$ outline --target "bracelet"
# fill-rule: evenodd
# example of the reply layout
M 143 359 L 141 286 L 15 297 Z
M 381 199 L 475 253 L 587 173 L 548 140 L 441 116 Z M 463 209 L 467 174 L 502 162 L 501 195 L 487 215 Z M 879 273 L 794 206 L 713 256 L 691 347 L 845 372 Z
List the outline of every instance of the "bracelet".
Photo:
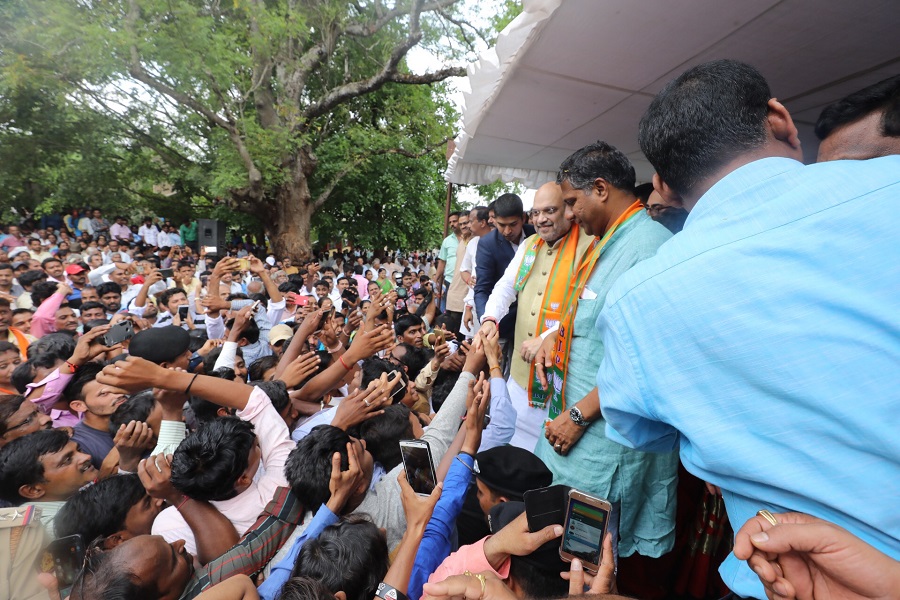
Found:
M 497 370 L 501 372 L 502 375 L 502 369 L 497 365 L 493 366 L 490 366 L 490 367 L 489 371 L 491 372 L 496 369 Z
M 382 582 L 378 584 L 376 595 L 384 600 L 409 600 L 408 596 L 387 583 Z
M 182 392 L 186 395 L 188 395 L 193 384 L 199 374 L 194 374 L 194 375 L 186 389 Z
M 72 374 L 73 374 L 77 371 L 79 367 L 68 361 L 65 361 L 65 363 L 71 370 Z
M 180 511 L 181 509 L 190 499 L 187 495 L 183 495 L 182 501 L 175 507 L 177 511 Z
M 348 366 L 344 360 L 343 359 L 343 355 L 339 355 L 339 361 L 340 363 L 348 372 L 352 370 L 352 367 Z

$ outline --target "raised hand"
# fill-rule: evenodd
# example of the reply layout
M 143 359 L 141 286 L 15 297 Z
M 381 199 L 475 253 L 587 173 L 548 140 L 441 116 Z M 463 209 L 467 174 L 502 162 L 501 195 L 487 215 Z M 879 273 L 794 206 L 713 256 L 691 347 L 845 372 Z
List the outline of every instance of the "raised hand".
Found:
M 362 450 L 359 443 L 348 442 L 346 446 L 348 461 L 348 469 L 341 471 L 341 453 L 335 452 L 332 457 L 332 466 L 329 484 L 330 498 L 325 505 L 335 514 L 340 514 L 347 502 L 357 491 L 360 485 L 364 481 L 365 475 L 361 467 Z
M 127 359 L 118 361 L 107 366 L 97 375 L 96 380 L 102 384 L 120 388 L 129 391 L 134 392 L 153 387 L 158 387 L 160 383 L 164 382 L 170 371 L 147 360 L 129 355 Z
M 154 441 L 154 432 L 147 423 L 133 420 L 126 424 L 121 425 L 114 438 L 114 443 L 120 457 L 119 468 L 129 472 L 135 472 L 142 454 L 146 451 L 152 449 Z
M 407 528 L 421 532 L 425 529 L 433 513 L 435 507 L 440 497 L 443 487 L 443 482 L 439 482 L 428 496 L 421 496 L 415 493 L 408 483 L 405 470 L 401 470 L 398 476 L 398 480 L 401 490 L 401 501 L 406 516 Z
M 149 457 L 139 462 L 137 470 L 140 480 L 149 496 L 156 499 L 163 499 L 171 505 L 177 505 L 184 496 L 171 483 L 171 466 L 172 455 L 157 454 Z
M 394 345 L 394 336 L 393 331 L 389 325 L 381 325 L 371 330 L 358 333 L 355 337 L 347 353 L 354 362 L 368 358 L 383 350 L 390 348 Z
M 113 350 L 121 349 L 123 344 L 117 344 L 111 347 L 103 346 L 101 337 L 109 331 L 111 325 L 105 325 L 93 328 L 88 333 L 83 335 L 78 339 L 75 349 L 68 362 L 76 366 L 81 366 L 92 360 L 103 353 Z
M 571 561 L 570 571 L 561 573 L 561 577 L 570 582 L 569 595 L 573 596 L 587 594 L 618 594 L 615 576 L 615 565 L 612 542 L 612 533 L 607 533 L 604 538 L 602 548 L 601 561 L 597 575 L 590 575 L 584 571 L 582 562 L 578 559 Z M 589 587 L 585 591 L 585 586 Z
M 290 389 L 295 387 L 317 371 L 321 362 L 321 358 L 313 351 L 299 357 L 288 365 L 278 378 Z

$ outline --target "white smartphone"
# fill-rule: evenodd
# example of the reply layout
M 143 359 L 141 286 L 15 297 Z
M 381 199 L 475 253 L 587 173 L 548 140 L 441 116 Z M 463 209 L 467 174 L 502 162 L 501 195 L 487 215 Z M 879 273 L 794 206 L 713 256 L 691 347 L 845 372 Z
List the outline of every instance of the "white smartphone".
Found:
M 432 455 L 427 440 L 401 440 L 399 443 L 407 480 L 415 493 L 419 495 L 430 495 L 436 486 L 436 475 Z
M 598 571 L 601 560 L 603 540 L 608 528 L 608 522 L 612 507 L 610 503 L 606 500 L 594 497 L 574 489 L 569 491 L 564 530 L 559 552 L 561 558 L 568 563 L 575 557 L 582 561 L 585 570 L 594 573 Z

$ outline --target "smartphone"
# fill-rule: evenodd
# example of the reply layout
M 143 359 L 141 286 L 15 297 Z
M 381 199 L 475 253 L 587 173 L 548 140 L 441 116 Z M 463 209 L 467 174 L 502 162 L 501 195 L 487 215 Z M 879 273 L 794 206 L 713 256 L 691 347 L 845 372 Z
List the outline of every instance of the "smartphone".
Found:
M 340 298 L 346 299 L 350 304 L 355 304 L 359 296 L 356 292 L 348 288 L 343 291 Z
M 398 298 L 405 298 L 407 295 L 407 291 L 404 287 L 399 287 L 396 289 Z
M 315 331 L 319 331 L 323 329 L 328 320 L 332 318 L 335 312 L 335 308 L 333 306 L 329 311 L 322 315 L 321 319 L 317 326 Z
M 565 521 L 568 496 L 571 487 L 562 484 L 526 491 L 523 498 L 528 526 L 531 532 L 536 532 L 551 525 L 563 525 Z
M 144 272 L 144 266 L 142 265 L 136 265 L 135 269 L 137 274 L 143 274 Z
M 437 480 L 432 455 L 427 440 L 400 440 L 401 455 L 408 482 L 417 495 L 430 495 L 436 486 Z
M 187 319 L 189 310 L 189 306 L 187 305 L 183 305 L 178 307 L 178 313 L 181 320 L 183 321 Z
M 172 278 L 174 275 L 174 269 L 170 268 L 168 269 L 160 269 L 160 271 L 161 275 L 165 278 Z
M 249 259 L 244 258 L 240 258 L 242 259 L 239 259 L 239 267 L 242 271 L 246 271 L 249 270 Z
M 258 309 L 260 305 L 260 301 L 258 300 L 254 302 L 251 307 L 251 313 L 255 313 Z
M 36 566 L 39 572 L 51 573 L 56 576 L 61 597 L 66 597 L 83 566 L 86 548 L 81 535 L 78 534 L 54 540 L 38 555 Z
M 612 508 L 610 503 L 606 500 L 594 497 L 574 489 L 568 492 L 568 501 L 564 530 L 559 552 L 561 558 L 568 563 L 576 557 L 582 561 L 584 569 L 593 573 L 597 573 L 601 561 L 602 543 L 608 527 L 608 521 Z
M 123 320 L 112 326 L 103 337 L 102 340 L 103 345 L 110 347 L 130 339 L 134 336 L 133 323 L 129 320 Z
M 288 292 L 288 298 L 290 299 L 291 303 L 298 307 L 302 307 L 306 305 L 309 301 L 310 297 L 308 296 L 298 294 L 293 292 Z

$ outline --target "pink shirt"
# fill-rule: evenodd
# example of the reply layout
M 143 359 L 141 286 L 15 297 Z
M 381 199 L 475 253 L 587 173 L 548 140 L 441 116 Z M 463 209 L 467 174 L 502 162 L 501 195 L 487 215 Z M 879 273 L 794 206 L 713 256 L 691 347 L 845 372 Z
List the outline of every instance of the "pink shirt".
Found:
M 51 409 L 60 398 L 64 389 L 74 376 L 73 374 L 62 373 L 57 369 L 48 375 L 40 382 L 28 384 L 26 388 L 25 397 L 36 405 L 40 411 L 51 416 L 54 428 L 77 425 L 80 421 L 80 415 L 66 410 Z M 36 398 L 29 397 L 33 389 L 41 386 L 45 386 L 40 396 Z
M 473 573 L 481 573 L 487 571 L 493 573 L 500 578 L 505 580 L 509 576 L 510 562 L 509 557 L 504 561 L 499 570 L 495 570 L 486 558 L 484 551 L 484 544 L 488 536 L 471 545 L 460 547 L 458 551 L 450 554 L 429 577 L 428 582 L 440 582 L 451 576 L 464 574 L 467 570 Z
M 288 486 L 283 470 L 288 456 L 296 444 L 291 440 L 288 429 L 284 421 L 272 405 L 268 396 L 259 388 L 254 388 L 244 409 L 237 412 L 237 416 L 253 424 L 261 449 L 261 466 L 252 484 L 243 492 L 232 499 L 211 502 L 223 515 L 231 521 L 239 535 L 243 535 L 255 522 L 273 496 L 278 486 Z M 155 520 L 152 527 L 152 535 L 161 535 L 169 543 L 182 539 L 186 541 L 186 551 L 196 554 L 196 544 L 194 534 L 181 515 L 173 506 L 162 511 Z
M 55 293 L 42 302 L 33 315 L 31 332 L 36 338 L 40 338 L 47 334 L 56 332 L 55 314 L 65 299 L 65 296 L 59 293 Z

